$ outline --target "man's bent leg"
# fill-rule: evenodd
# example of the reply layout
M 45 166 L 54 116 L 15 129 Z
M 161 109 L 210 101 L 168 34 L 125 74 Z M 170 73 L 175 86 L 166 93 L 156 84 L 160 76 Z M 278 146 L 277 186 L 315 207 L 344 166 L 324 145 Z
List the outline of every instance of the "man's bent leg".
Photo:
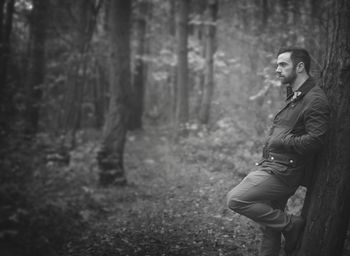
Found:
M 262 239 L 260 247 L 259 256 L 278 256 L 281 248 L 281 232 L 268 227 L 264 227 L 260 228 L 262 229 Z M 271 206 L 276 209 L 284 210 L 287 202 L 288 198 L 287 198 L 280 200 L 271 202 Z
M 260 224 L 278 231 L 282 231 L 286 227 L 290 220 L 290 216 L 280 209 L 275 209 L 270 205 L 265 202 L 268 201 L 282 200 L 283 198 L 287 198 L 295 192 L 295 189 L 288 186 L 280 180 L 274 175 L 264 171 L 259 170 L 250 173 L 234 188 L 228 193 L 228 207 L 234 211 L 251 219 Z

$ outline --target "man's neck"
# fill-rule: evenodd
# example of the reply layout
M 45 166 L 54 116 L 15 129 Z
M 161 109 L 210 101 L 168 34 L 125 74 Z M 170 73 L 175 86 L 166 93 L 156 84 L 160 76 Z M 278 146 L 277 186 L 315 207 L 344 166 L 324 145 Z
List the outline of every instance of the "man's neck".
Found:
M 309 77 L 309 75 L 305 74 L 306 75 L 301 75 L 297 76 L 297 77 L 293 83 L 291 84 L 290 85 L 293 91 L 297 91 L 300 87 Z

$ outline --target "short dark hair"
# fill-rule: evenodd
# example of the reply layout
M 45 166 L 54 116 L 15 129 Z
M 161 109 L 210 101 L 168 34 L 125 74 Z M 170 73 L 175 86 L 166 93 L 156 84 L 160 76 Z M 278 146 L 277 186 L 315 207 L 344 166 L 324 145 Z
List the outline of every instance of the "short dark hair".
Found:
M 291 47 L 287 47 L 289 48 L 281 48 L 278 52 L 277 56 L 278 56 L 283 53 L 290 52 L 291 52 L 291 59 L 294 66 L 301 62 L 303 62 L 305 67 L 306 73 L 309 74 L 311 62 L 311 59 L 309 54 L 307 50 L 303 48 Z

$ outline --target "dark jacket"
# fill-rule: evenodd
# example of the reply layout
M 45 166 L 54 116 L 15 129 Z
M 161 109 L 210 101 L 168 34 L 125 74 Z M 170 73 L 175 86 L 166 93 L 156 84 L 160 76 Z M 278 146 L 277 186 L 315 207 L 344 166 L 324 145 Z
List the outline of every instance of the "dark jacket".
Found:
M 315 82 L 312 78 L 308 78 L 298 90 L 300 95 L 294 100 L 291 94 L 287 99 L 286 105 L 277 113 L 275 117 L 263 150 L 263 158 L 259 165 L 267 171 L 275 174 L 290 186 L 297 186 L 301 184 L 305 175 L 312 170 L 310 167 L 315 155 L 322 147 L 324 143 L 325 135 L 329 127 L 329 120 L 330 108 L 325 93 Z

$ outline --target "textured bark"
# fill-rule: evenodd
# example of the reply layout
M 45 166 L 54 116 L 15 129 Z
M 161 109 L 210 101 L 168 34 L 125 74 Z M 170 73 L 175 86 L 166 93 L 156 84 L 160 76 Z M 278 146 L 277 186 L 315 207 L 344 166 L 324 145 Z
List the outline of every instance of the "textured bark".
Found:
M 102 145 L 101 150 L 98 155 L 98 162 L 100 170 L 100 181 L 101 185 L 122 185 L 126 184 L 126 179 L 124 170 L 123 159 L 129 112 L 130 110 L 130 26 L 131 6 L 131 1 L 127 0 L 114 0 L 110 1 L 109 16 L 110 54 L 110 70 L 109 74 L 110 90 L 110 96 L 109 111 L 107 116 Z
M 188 53 L 188 26 L 189 4 L 189 0 L 179 0 L 179 7 L 177 21 L 177 56 L 178 60 L 177 65 L 177 94 L 176 101 L 177 99 L 176 110 L 176 122 L 179 130 L 188 120 L 189 102 L 188 95 L 188 61 L 187 57 Z
M 138 3 L 138 8 L 136 20 L 136 39 L 137 43 L 136 50 L 135 63 L 133 85 L 133 96 L 132 100 L 133 104 L 132 113 L 130 117 L 129 128 L 130 130 L 141 129 L 142 127 L 142 120 L 144 104 L 145 76 L 145 63 L 143 59 L 145 53 L 146 39 L 146 34 L 147 18 L 149 10 L 149 5 L 148 1 L 143 0 Z
M 333 256 L 342 255 L 349 220 L 350 210 L 350 137 L 350 46 L 350 2 L 346 0 L 336 0 L 334 4 L 329 10 L 332 24 L 330 38 L 331 45 L 327 48 L 328 56 L 324 79 L 324 88 L 328 97 L 332 109 L 331 120 L 331 127 L 328 141 L 320 157 L 316 168 L 318 171 L 315 176 L 312 184 L 307 193 L 303 211 L 303 215 L 307 218 L 307 222 L 300 249 L 295 255 L 302 256 Z
M 47 23 L 48 1 L 34 0 L 32 13 L 30 19 L 29 57 L 27 73 L 27 93 L 26 119 L 26 133 L 32 134 L 38 132 L 40 106 L 42 97 L 42 88 L 44 80 L 45 70 L 45 49 L 46 37 Z
M 208 18 L 206 29 L 206 41 L 205 72 L 204 85 L 202 105 L 200 110 L 199 117 L 201 124 L 207 124 L 209 120 L 210 113 L 210 109 L 214 86 L 213 58 L 216 49 L 215 42 L 216 28 L 216 24 L 218 8 L 218 0 L 209 0 L 208 3 Z

